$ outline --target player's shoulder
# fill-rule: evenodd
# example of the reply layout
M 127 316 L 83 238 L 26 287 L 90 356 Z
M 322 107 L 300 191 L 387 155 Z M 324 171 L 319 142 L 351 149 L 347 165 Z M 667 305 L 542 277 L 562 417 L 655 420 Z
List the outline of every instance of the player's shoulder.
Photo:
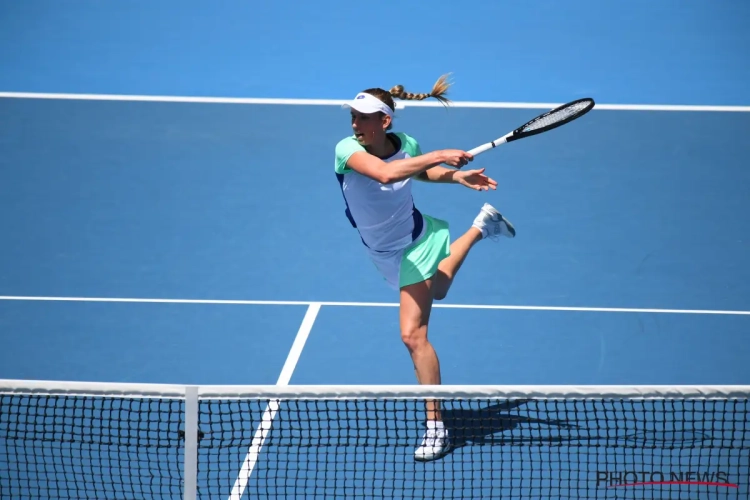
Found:
M 335 150 L 337 154 L 350 154 L 354 151 L 361 150 L 365 150 L 359 143 L 354 135 L 350 135 L 341 139 L 336 143 Z
M 401 140 L 402 144 L 418 144 L 418 142 L 416 138 L 406 132 L 398 131 L 399 132 L 394 132 L 394 136 L 395 135 Z
M 347 165 L 348 160 L 353 154 L 359 151 L 365 151 L 364 147 L 359 143 L 354 135 L 351 135 L 343 138 L 336 143 L 335 150 L 335 172 L 342 174 L 352 170 Z
M 416 156 L 421 154 L 421 150 L 419 142 L 416 138 L 409 134 L 404 132 L 394 132 L 401 142 L 401 149 L 405 151 L 411 155 L 409 156 Z
M 354 135 L 348 135 L 348 136 L 341 138 L 336 144 L 336 148 L 338 148 L 341 146 L 347 145 L 353 142 L 356 142 L 356 139 Z

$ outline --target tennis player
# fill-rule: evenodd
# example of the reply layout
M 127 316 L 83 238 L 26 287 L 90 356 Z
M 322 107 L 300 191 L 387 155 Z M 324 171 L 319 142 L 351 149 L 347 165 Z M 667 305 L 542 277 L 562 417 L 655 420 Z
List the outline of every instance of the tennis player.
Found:
M 341 140 L 335 147 L 335 171 L 346 205 L 346 214 L 353 227 L 357 229 L 369 257 L 388 285 L 400 293 L 400 323 L 401 337 L 412 358 L 418 384 L 441 384 L 439 361 L 435 351 L 428 339 L 428 325 L 433 301 L 445 298 L 458 270 L 472 247 L 478 242 L 488 237 L 495 239 L 499 236 L 515 237 L 514 226 L 489 204 L 484 204 L 468 230 L 451 243 L 448 222 L 420 212 L 415 206 L 412 195 L 412 180 L 456 184 L 478 191 L 496 190 L 497 182 L 484 174 L 484 169 L 458 170 L 474 160 L 469 153 L 453 148 L 422 153 L 418 140 L 402 132 L 391 132 L 395 109 L 394 98 L 405 100 L 421 100 L 432 97 L 443 103 L 450 102 L 445 96 L 449 86 L 444 75 L 435 84 L 429 94 L 408 94 L 400 84 L 388 91 L 378 88 L 364 90 L 343 106 L 350 110 L 353 134 Z M 438 401 L 427 401 L 427 430 L 414 454 L 417 460 L 431 460 L 441 457 L 451 449 L 450 437 L 443 423 Z

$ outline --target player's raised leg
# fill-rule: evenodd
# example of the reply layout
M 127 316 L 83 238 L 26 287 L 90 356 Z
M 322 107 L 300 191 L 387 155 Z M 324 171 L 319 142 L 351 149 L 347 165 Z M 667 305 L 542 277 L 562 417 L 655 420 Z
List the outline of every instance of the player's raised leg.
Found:
M 436 300 L 441 300 L 446 297 L 456 275 L 472 247 L 478 242 L 487 237 L 493 238 L 501 235 L 512 238 L 516 235 L 514 226 L 495 209 L 491 204 L 485 203 L 470 228 L 450 245 L 450 255 L 441 261 L 438 267 L 438 271 L 434 279 L 433 296 Z

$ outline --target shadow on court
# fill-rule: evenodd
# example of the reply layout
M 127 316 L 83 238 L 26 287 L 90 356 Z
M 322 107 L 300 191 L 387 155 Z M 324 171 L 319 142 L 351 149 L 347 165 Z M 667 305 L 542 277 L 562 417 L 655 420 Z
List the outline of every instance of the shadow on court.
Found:
M 480 408 L 465 409 L 461 408 L 442 410 L 443 419 L 452 437 L 453 445 L 450 453 L 468 445 L 512 446 L 545 445 L 560 445 L 566 443 L 572 446 L 587 446 L 594 443 L 608 447 L 646 447 L 659 449 L 708 448 L 717 447 L 717 443 L 727 446 L 734 439 L 731 426 L 725 428 L 720 421 L 704 429 L 693 422 L 682 421 L 679 425 L 660 427 L 638 419 L 603 419 L 570 411 L 570 415 L 575 421 L 535 418 L 508 412 L 527 404 L 530 400 L 516 400 Z M 654 421 L 660 421 L 662 417 L 667 418 L 654 414 Z M 571 434 L 565 430 L 574 430 Z
M 511 436 L 504 434 L 517 428 L 522 424 L 530 424 L 569 429 L 577 427 L 561 420 L 532 418 L 514 414 L 504 413 L 526 404 L 527 400 L 517 400 L 477 409 L 447 409 L 442 412 L 444 423 L 452 435 L 453 443 L 453 450 L 472 444 L 482 445 L 487 444 L 516 444 L 534 442 L 554 443 L 569 440 L 569 437 L 550 435 L 545 427 L 537 427 L 531 435 L 526 437 Z

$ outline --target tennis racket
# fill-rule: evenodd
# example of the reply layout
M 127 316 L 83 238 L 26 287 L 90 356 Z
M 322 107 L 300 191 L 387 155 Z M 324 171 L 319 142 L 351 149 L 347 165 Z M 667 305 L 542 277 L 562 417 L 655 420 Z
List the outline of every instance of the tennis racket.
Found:
M 509 142 L 518 140 L 549 131 L 579 118 L 590 111 L 594 107 L 595 103 L 593 99 L 589 98 L 582 98 L 557 107 L 536 117 L 520 127 L 495 140 L 479 146 L 467 152 L 475 156 L 488 150 Z

